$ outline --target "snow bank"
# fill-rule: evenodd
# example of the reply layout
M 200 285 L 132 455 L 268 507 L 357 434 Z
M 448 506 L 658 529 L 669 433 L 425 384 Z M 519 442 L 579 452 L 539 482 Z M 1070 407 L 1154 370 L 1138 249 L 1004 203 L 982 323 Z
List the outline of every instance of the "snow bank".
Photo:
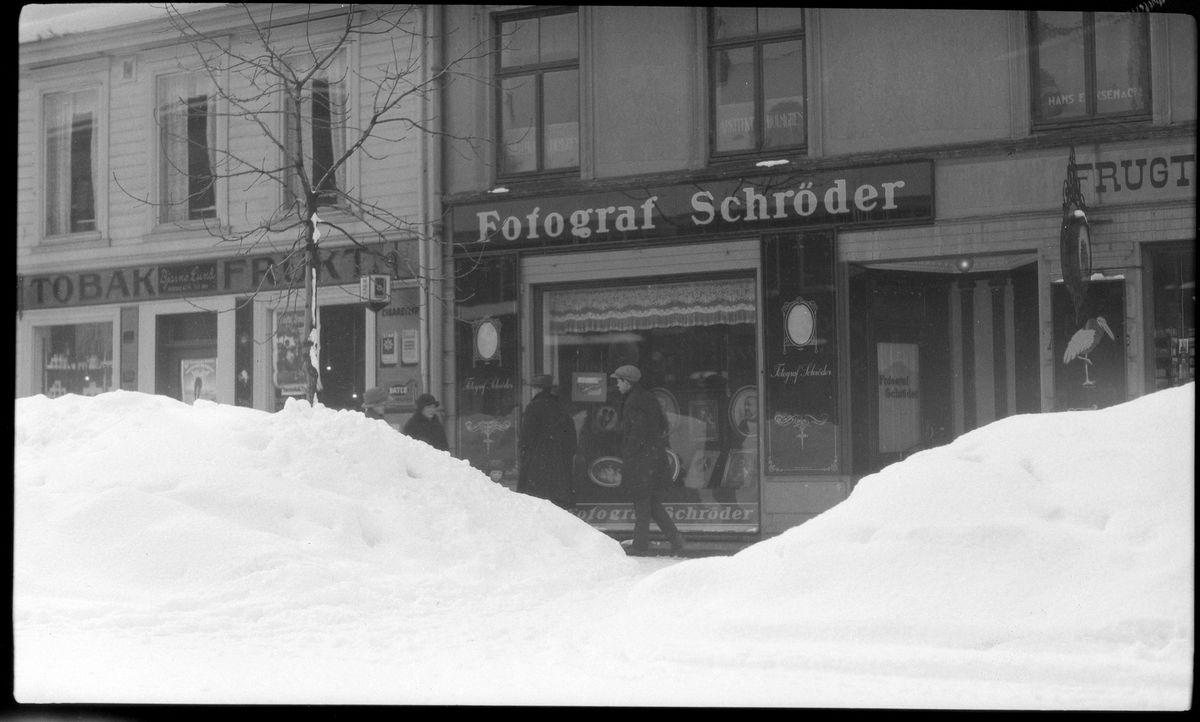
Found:
M 615 541 L 547 502 L 511 492 L 463 462 L 358 413 L 293 401 L 277 414 L 201 401 L 192 406 L 161 396 L 119 391 L 94 397 L 26 398 L 17 400 L 14 582 L 18 615 L 54 614 L 53 605 L 21 603 L 41 597 L 128 615 L 175 609 L 231 609 L 256 617 L 276 611 L 324 605 L 396 604 L 404 600 L 438 600 L 532 584 L 554 588 L 628 573 L 631 564 Z
M 642 581 L 631 595 L 631 640 L 649 635 L 664 642 L 641 655 L 650 659 L 702 656 L 715 649 L 749 664 L 779 665 L 851 643 L 870 646 L 877 659 L 891 655 L 900 667 L 915 649 L 1087 655 L 1163 663 L 1162 673 L 1190 680 L 1194 635 L 1194 384 L 1158 393 L 1106 410 L 1011 416 L 863 478 L 846 501 L 807 523 L 731 556 L 672 566 Z

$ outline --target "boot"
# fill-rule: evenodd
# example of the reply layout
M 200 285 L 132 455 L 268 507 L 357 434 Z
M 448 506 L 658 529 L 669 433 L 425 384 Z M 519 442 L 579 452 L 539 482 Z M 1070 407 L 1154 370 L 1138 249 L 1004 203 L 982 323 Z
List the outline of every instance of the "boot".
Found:
M 669 541 L 672 554 L 678 557 L 684 551 L 685 545 L 685 541 L 683 536 L 680 532 L 676 531 L 670 537 Z

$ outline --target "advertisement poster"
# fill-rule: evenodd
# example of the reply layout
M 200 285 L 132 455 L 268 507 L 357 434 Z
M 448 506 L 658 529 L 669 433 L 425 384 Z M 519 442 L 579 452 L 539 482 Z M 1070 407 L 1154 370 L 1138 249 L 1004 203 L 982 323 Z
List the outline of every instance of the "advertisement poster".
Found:
M 216 402 L 216 358 L 204 358 L 200 359 L 182 359 L 180 367 L 182 402 L 190 404 L 199 399 Z
M 274 374 L 273 378 L 274 384 L 284 396 L 305 395 L 307 388 L 307 380 L 303 354 L 304 349 L 303 342 L 304 310 L 288 310 L 286 311 L 275 311 L 273 321 Z

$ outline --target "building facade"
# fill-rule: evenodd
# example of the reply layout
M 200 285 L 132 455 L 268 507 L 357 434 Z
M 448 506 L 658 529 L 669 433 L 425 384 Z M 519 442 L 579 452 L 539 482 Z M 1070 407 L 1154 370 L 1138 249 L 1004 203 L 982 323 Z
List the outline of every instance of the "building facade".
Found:
M 348 16 L 346 6 L 288 4 L 217 8 L 24 43 L 20 46 L 17 187 L 17 395 L 91 394 L 124 389 L 273 410 L 306 391 L 303 268 L 297 261 L 298 216 L 287 209 L 304 192 L 274 142 L 298 132 L 320 196 L 316 299 L 322 404 L 335 408 L 358 408 L 363 390 L 378 385 L 390 390 L 389 422 L 402 424 L 416 396 L 440 383 L 438 338 L 430 336 L 430 275 L 437 274 L 436 202 L 428 186 L 429 136 L 418 132 L 377 132 L 355 152 L 354 145 L 379 109 L 380 67 L 403 68 L 403 88 L 429 82 L 424 43 L 395 44 L 395 37 L 423 37 L 427 15 L 416 6 L 381 21 L 398 23 L 391 33 L 347 34 L 347 23 L 379 22 L 370 8 Z M 251 70 L 266 48 L 261 31 L 294 68 L 319 67 L 313 80 L 295 100 Z M 382 118 L 428 119 L 427 98 L 413 92 Z M 374 310 L 364 303 L 360 278 L 382 279 L 386 295 Z M 350 148 L 350 160 L 335 172 L 319 174 Z
M 482 154 L 465 140 L 446 140 L 440 168 L 454 307 L 444 318 L 444 397 L 456 453 L 509 485 L 515 481 L 522 412 L 534 374 L 551 374 L 575 421 L 580 446 L 573 480 L 579 517 L 615 535 L 630 531 L 633 515 L 621 492 L 616 420 L 620 396 L 608 373 L 634 363 L 668 415 L 673 476 L 666 504 L 685 534 L 742 542 L 785 531 L 844 500 L 860 478 L 906 456 L 1011 414 L 1107 406 L 1194 378 L 1196 27 L 1188 15 L 1019 11 L 458 5 L 440 7 L 444 59 L 468 57 L 469 74 L 448 83 L 441 108 L 448 138 L 490 141 Z M 1077 348 L 1080 331 L 1097 340 Z

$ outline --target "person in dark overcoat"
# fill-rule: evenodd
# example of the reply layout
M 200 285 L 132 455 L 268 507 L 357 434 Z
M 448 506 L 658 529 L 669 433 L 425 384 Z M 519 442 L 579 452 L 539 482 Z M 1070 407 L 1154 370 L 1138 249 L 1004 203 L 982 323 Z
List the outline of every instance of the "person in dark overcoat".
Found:
M 572 481 L 573 461 L 577 445 L 575 425 L 553 391 L 553 381 L 549 375 L 539 375 L 529 382 L 536 392 L 523 414 L 519 446 L 520 459 L 517 491 L 548 500 L 565 509 L 574 507 L 574 490 Z
M 627 490 L 634 507 L 635 518 L 633 539 L 626 551 L 631 555 L 644 555 L 648 552 L 650 520 L 654 521 L 669 540 L 672 552 L 679 555 L 685 546 L 683 537 L 661 503 L 661 495 L 669 482 L 666 442 L 669 429 L 666 417 L 657 400 L 640 385 L 641 373 L 637 366 L 623 365 L 611 374 L 624 397 L 620 417 L 622 468 L 622 488 Z
M 437 411 L 440 405 L 433 395 L 426 393 L 416 397 L 416 411 L 403 427 L 402 432 L 409 437 L 423 441 L 437 449 L 448 451 L 448 443 L 445 431 L 440 420 L 437 416 Z

